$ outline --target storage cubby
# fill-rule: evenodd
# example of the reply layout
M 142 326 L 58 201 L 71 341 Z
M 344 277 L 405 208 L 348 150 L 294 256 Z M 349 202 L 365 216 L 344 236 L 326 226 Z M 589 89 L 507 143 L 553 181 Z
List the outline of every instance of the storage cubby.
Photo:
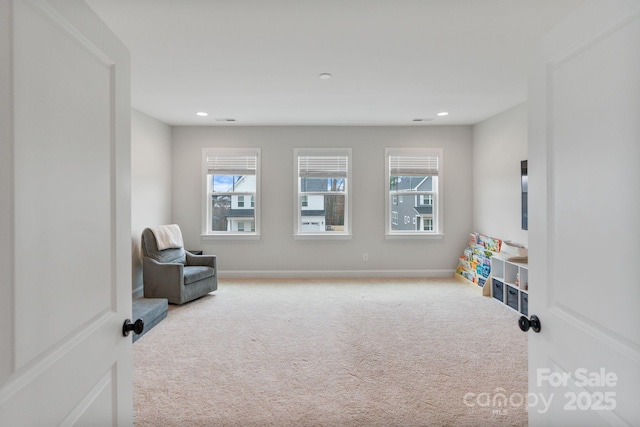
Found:
M 492 274 L 493 277 L 504 278 L 504 263 L 499 262 L 499 263 L 493 265 L 493 269 Z
M 491 285 L 492 297 L 515 310 L 524 315 L 528 315 L 528 265 L 521 263 L 509 261 L 500 255 L 495 255 L 491 258 L 492 270 Z

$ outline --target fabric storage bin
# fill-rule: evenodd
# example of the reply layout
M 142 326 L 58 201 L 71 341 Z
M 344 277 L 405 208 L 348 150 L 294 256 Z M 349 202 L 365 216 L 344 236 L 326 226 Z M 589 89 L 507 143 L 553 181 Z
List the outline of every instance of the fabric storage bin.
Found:
M 496 279 L 493 279 L 492 293 L 493 297 L 500 301 L 500 302 L 504 302 L 504 283 Z
M 528 315 L 528 294 L 521 292 L 520 295 L 520 301 L 521 313 L 526 316 Z
M 518 310 L 518 290 L 512 287 L 508 286 L 506 286 L 506 303 L 512 308 L 516 310 Z

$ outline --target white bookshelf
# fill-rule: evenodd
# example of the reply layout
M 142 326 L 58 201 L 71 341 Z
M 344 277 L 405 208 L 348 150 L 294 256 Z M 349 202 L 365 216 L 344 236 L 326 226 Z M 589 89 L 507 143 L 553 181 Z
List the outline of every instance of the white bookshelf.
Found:
M 524 315 L 528 315 L 528 264 L 510 261 L 502 254 L 492 256 L 491 296 L 504 304 Z

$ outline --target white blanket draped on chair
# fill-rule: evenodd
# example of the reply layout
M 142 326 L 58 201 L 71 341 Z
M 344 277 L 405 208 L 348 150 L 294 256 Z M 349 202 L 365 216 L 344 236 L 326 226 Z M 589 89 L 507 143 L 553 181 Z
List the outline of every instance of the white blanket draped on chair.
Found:
M 150 227 L 150 229 L 153 233 L 156 239 L 158 250 L 163 250 L 169 248 L 180 248 L 184 246 L 183 240 L 180 228 L 177 224 L 171 224 L 169 225 L 163 225 L 154 227 Z

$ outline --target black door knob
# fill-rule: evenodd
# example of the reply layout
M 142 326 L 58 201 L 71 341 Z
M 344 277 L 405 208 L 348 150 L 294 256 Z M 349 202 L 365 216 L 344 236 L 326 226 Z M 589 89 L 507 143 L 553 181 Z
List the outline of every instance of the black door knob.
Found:
M 132 324 L 130 319 L 126 319 L 123 326 L 122 332 L 125 337 L 129 335 L 130 331 L 132 331 L 136 334 L 138 335 L 142 333 L 144 329 L 144 324 L 143 320 L 139 319 L 138 319 L 133 323 Z
M 518 323 L 520 328 L 523 332 L 527 332 L 530 328 L 536 333 L 540 332 L 541 328 L 541 324 L 539 319 L 536 315 L 532 315 L 529 320 L 526 316 L 520 316 Z

